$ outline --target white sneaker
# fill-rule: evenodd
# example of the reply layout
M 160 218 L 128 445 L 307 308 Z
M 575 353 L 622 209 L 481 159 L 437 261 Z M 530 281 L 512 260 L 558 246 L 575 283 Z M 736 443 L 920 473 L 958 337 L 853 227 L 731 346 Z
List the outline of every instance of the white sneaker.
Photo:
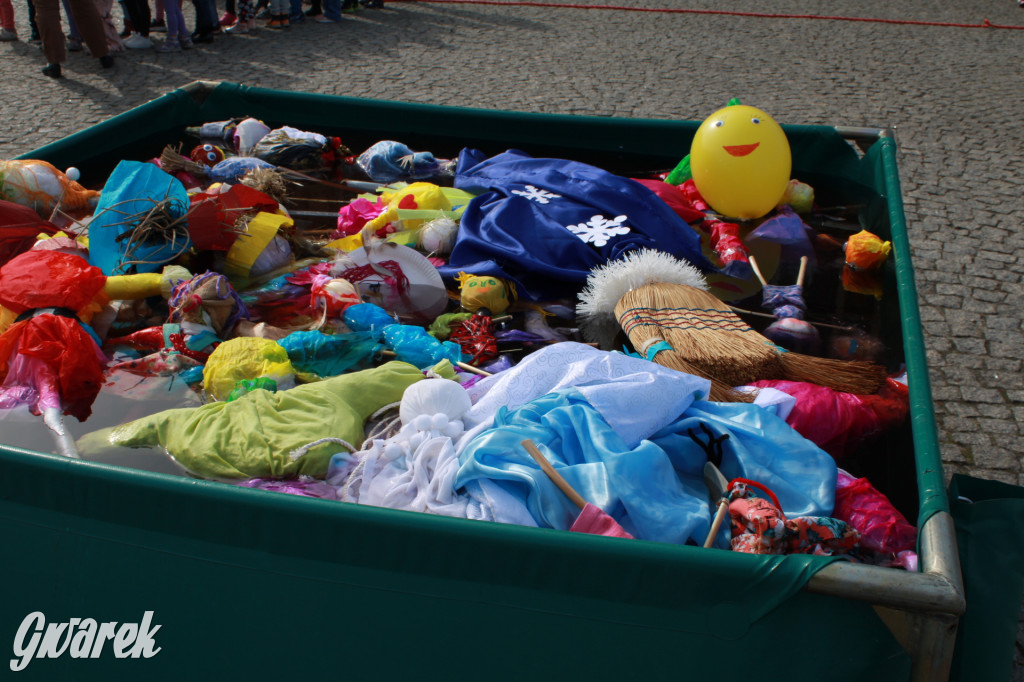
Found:
M 131 49 L 145 49 L 154 47 L 152 42 L 148 37 L 144 37 L 134 32 L 132 35 L 123 41 L 124 46 Z

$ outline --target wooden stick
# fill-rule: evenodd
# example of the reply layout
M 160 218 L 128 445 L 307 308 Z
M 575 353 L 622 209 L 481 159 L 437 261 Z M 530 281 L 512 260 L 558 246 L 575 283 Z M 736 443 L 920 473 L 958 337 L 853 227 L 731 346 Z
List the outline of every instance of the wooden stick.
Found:
M 718 533 L 725 516 L 729 508 L 727 499 L 723 498 L 719 503 L 710 531 L 703 545 L 704 548 L 709 548 L 713 544 L 714 540 Z
M 585 507 L 587 503 L 571 485 L 558 473 L 530 439 L 526 439 L 520 443 L 540 466 L 545 473 L 556 485 L 564 493 L 581 509 Z
M 491 373 L 463 362 L 456 362 L 455 364 L 459 367 L 467 371 L 478 374 L 484 376 L 493 376 L 493 373 Z
M 467 371 L 484 376 L 493 376 L 493 373 L 491 373 L 463 362 L 456 362 L 455 365 Z M 379 355 L 386 357 L 396 357 L 397 353 L 390 350 L 380 350 Z
M 730 305 L 729 308 L 736 313 L 772 319 L 776 319 L 774 315 L 770 314 L 747 310 L 735 307 Z M 843 331 L 850 331 L 855 328 L 851 326 L 843 326 L 806 320 L 813 325 Z
M 753 255 L 749 255 L 748 259 L 754 273 L 759 282 L 764 286 L 768 284 L 760 270 L 757 264 L 756 260 Z
M 329 181 L 292 169 L 284 167 L 276 166 L 275 169 L 283 174 L 300 177 L 306 180 L 330 187 L 358 194 L 364 192 L 365 190 L 356 189 L 350 186 Z
M 291 216 L 312 217 L 328 217 L 337 218 L 339 212 L 335 211 L 318 211 L 296 210 L 292 210 L 288 212 Z M 334 230 L 321 230 L 324 232 L 330 232 Z
M 800 266 L 799 270 L 796 285 L 803 287 L 808 261 L 808 257 L 806 255 L 801 257 L 800 262 Z

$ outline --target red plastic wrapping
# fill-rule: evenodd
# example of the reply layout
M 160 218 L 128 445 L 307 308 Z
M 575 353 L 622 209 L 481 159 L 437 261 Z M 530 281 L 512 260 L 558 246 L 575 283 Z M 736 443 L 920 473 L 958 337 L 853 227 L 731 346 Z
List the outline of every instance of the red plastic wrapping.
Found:
M 33 209 L 11 202 L 0 200 L 0 267 L 14 257 L 29 250 L 36 240 L 36 235 L 43 233 L 54 235 L 58 230 L 51 222 L 42 219 Z
M 0 384 L 8 378 L 9 364 L 15 354 L 39 360 L 36 375 L 31 377 L 17 377 L 19 385 L 32 384 L 37 386 L 43 380 L 55 386 L 63 404 L 63 412 L 84 421 L 91 415 L 91 406 L 103 382 L 102 366 L 97 345 L 77 320 L 66 317 L 46 314 L 13 324 L 0 338 Z
M 192 196 L 188 217 L 189 234 L 196 250 L 215 250 L 228 251 L 239 234 L 233 228 L 238 218 L 244 213 L 259 212 L 276 212 L 279 204 L 268 195 L 245 185 L 235 184 L 225 193 L 199 193 Z
M 634 179 L 652 191 L 686 222 L 691 224 L 704 220 L 705 216 L 702 210 L 695 207 L 683 189 L 658 180 Z
M 103 288 L 107 278 L 99 268 L 93 267 L 83 257 L 52 251 L 29 251 L 15 257 L 0 269 L 0 304 L 18 314 L 30 309 L 52 307 L 62 307 L 76 312 L 88 305 Z
M 739 225 L 734 223 L 728 223 L 716 220 L 709 223 L 711 239 L 711 245 L 723 267 L 734 261 L 749 263 L 749 250 L 739 236 Z
M 867 479 L 862 478 L 856 479 L 840 469 L 838 477 L 835 506 L 833 516 L 846 522 L 861 533 L 861 546 L 881 553 L 892 554 L 915 549 L 917 531 L 891 503 L 886 496 L 873 487 Z

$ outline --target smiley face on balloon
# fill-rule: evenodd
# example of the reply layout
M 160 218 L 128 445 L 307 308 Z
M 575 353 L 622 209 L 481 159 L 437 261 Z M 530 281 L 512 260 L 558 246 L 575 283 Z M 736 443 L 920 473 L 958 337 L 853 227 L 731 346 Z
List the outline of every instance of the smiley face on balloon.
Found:
M 717 111 L 706 119 L 697 130 L 691 146 L 690 165 L 693 179 L 701 195 L 712 209 L 726 217 L 744 220 L 760 218 L 776 207 L 785 193 L 790 177 L 792 159 L 788 141 L 780 126 L 766 113 L 754 107 L 743 105 L 731 105 Z

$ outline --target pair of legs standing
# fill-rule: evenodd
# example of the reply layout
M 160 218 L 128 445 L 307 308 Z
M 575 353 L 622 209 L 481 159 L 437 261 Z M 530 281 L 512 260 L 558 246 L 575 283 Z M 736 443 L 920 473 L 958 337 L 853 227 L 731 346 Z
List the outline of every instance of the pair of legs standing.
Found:
M 43 70 L 45 75 L 55 78 L 61 77 L 61 65 L 66 59 L 65 45 L 60 13 L 60 0 L 34 0 L 35 18 L 40 34 L 43 52 L 48 64 Z M 108 68 L 114 64 L 109 52 L 102 18 L 93 0 L 68 0 L 70 11 L 78 30 L 93 56 L 98 58 L 104 68 Z

